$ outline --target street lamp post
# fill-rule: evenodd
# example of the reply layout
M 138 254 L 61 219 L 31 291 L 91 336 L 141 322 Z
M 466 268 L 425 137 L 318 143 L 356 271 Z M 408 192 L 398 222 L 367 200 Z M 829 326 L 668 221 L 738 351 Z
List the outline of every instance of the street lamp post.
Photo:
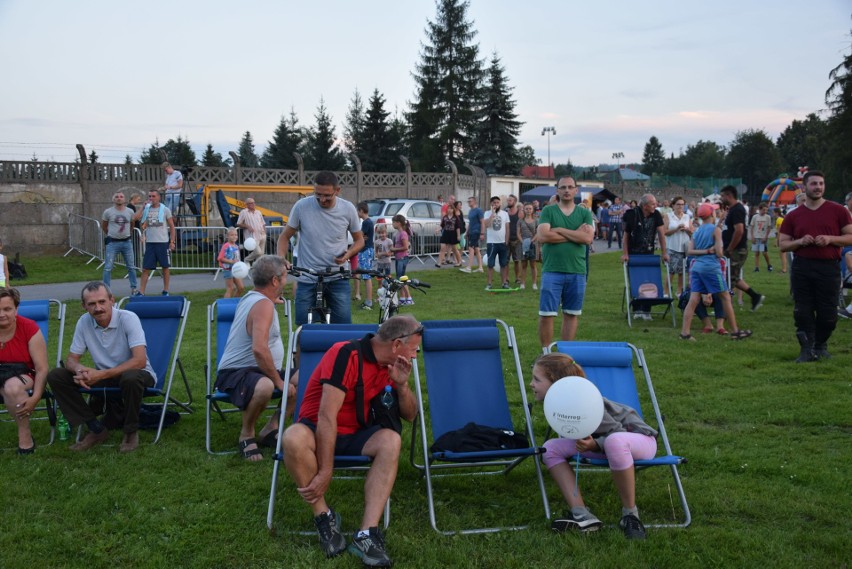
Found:
M 546 133 L 547 135 L 548 159 L 548 167 L 551 167 L 551 174 L 552 172 L 552 167 L 550 155 L 550 138 L 551 134 L 555 136 L 556 132 L 555 127 L 551 126 L 543 127 L 542 133 L 541 133 L 543 137 Z
M 617 160 L 618 169 L 620 169 L 620 160 L 625 157 L 623 152 L 616 152 L 612 154 L 612 158 Z

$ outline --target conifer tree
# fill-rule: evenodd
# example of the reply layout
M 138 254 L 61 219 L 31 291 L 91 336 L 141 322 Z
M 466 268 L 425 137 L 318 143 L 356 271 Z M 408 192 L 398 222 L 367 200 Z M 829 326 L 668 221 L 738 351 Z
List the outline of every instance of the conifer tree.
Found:
M 661 143 L 656 136 L 651 136 L 644 148 L 642 163 L 642 173 L 650 176 L 654 174 L 663 174 L 666 163 L 666 156 Z
M 429 170 L 444 169 L 444 158 L 452 160 L 462 159 L 471 154 L 471 137 L 475 127 L 477 107 L 481 97 L 481 85 L 483 74 L 478 45 L 473 41 L 477 33 L 467 16 L 468 0 L 437 0 L 437 14 L 435 20 L 427 23 L 427 40 L 421 50 L 421 59 L 414 72 L 415 88 L 415 100 L 411 103 L 407 118 L 410 126 L 409 137 L 412 164 L 416 169 Z
M 202 166 L 209 167 L 225 167 L 230 165 L 230 158 L 225 159 L 220 152 L 215 152 L 211 143 L 208 143 L 204 153 L 202 156 Z
M 307 133 L 304 158 L 306 170 L 328 170 L 335 171 L 342 170 L 345 165 L 345 159 L 337 146 L 332 119 L 328 114 L 322 97 L 315 116 L 316 123 Z
M 486 73 L 487 77 L 481 104 L 478 112 L 479 116 L 474 133 L 472 160 L 489 174 L 518 174 L 521 166 L 517 138 L 523 123 L 517 121 L 517 115 L 514 110 L 516 104 L 512 97 L 512 89 L 507 82 L 504 69 L 496 52 L 492 56 L 490 65 Z
M 240 166 L 250 168 L 255 168 L 259 167 L 260 162 L 259 158 L 256 154 L 252 136 L 250 131 L 246 131 L 241 139 L 238 147 L 237 154 L 239 160 Z
M 284 169 L 296 169 L 298 166 L 293 153 L 300 151 L 303 141 L 303 134 L 302 129 L 299 125 L 295 111 L 292 107 L 289 117 L 282 116 L 278 125 L 261 159 L 261 166 L 265 168 Z
M 360 160 L 362 148 L 359 145 L 361 141 L 364 126 L 365 116 L 365 110 L 363 100 L 357 87 L 349 106 L 344 127 L 344 145 L 347 153 L 352 153 L 357 155 Z

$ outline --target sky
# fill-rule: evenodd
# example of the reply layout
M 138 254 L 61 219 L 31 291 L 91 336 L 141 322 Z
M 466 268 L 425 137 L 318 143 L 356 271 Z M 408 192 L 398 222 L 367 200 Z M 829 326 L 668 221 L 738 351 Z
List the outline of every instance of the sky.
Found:
M 184 0 L 129 2 L 110 0 L 0 0 L 0 160 L 74 160 L 78 143 L 97 152 L 102 162 L 122 162 L 128 153 L 136 160 L 149 145 L 179 136 L 189 139 L 199 157 L 208 143 L 224 155 L 236 149 L 243 132 L 251 131 L 259 155 L 282 117 L 294 109 L 303 126 L 312 125 L 321 98 L 342 137 L 345 115 L 357 88 L 365 101 L 376 88 L 386 97 L 386 110 L 403 113 L 415 95 L 412 74 L 426 38 L 426 24 L 437 16 L 434 0 L 243 0 L 239 2 Z M 848 0 L 718 0 L 713 2 L 659 0 L 592 2 L 561 0 L 470 0 L 469 10 L 481 56 L 487 62 L 495 51 L 501 58 L 523 126 L 518 141 L 532 146 L 543 163 L 550 162 L 583 165 L 614 163 L 613 154 L 624 153 L 621 163 L 641 162 L 644 144 L 656 135 L 667 154 L 680 152 L 701 139 L 728 145 L 738 130 L 763 129 L 774 139 L 793 121 L 824 110 L 829 73 L 849 53 L 852 6 Z M 542 128 L 553 126 L 557 134 L 543 137 Z

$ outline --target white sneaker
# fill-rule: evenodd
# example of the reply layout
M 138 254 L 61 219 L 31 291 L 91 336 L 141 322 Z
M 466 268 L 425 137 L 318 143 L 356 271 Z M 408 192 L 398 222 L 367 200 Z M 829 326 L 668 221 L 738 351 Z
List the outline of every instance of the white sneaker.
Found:
M 470 273 L 472 272 L 470 268 L 468 267 L 463 267 L 459 269 L 462 272 L 466 273 Z
M 534 290 L 538 290 L 537 284 L 535 283 L 532 284 L 532 289 Z
M 519 289 L 523 290 L 525 289 L 525 285 L 526 284 L 522 283 L 519 285 Z
M 475 270 L 477 271 L 474 272 L 484 273 L 484 269 L 481 267 Z

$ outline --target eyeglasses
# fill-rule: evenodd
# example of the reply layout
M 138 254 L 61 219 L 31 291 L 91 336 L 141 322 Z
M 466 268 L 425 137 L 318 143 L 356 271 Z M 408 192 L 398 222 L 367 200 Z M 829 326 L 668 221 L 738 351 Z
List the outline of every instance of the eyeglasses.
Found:
M 410 333 L 405 334 L 398 336 L 393 339 L 402 339 L 415 335 L 420 335 L 422 336 L 425 330 L 424 326 L 421 324 L 417 329 Z
M 334 198 L 335 194 L 322 194 L 318 193 L 314 193 L 315 198 L 319 201 L 326 201 L 330 200 Z
M 579 186 L 573 185 L 562 185 L 557 188 L 559 190 L 575 189 Z

